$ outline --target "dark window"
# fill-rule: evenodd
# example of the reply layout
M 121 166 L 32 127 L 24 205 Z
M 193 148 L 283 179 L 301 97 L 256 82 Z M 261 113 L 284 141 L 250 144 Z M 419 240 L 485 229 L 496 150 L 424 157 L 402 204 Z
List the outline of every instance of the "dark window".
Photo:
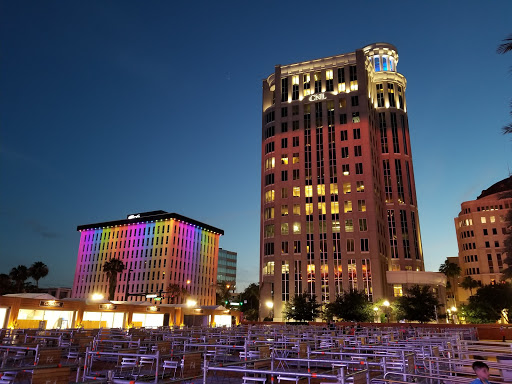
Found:
M 352 96 L 351 99 L 351 103 L 353 107 L 356 106 L 358 106 L 359 105 L 358 96 Z
M 363 174 L 363 164 L 361 163 L 357 163 L 355 164 L 356 170 L 356 174 Z
M 287 148 L 287 138 L 282 138 L 281 141 L 281 148 Z
M 293 172 L 293 180 L 298 180 L 299 178 L 299 169 L 294 169 Z
M 345 114 L 340 114 L 340 124 L 347 124 L 347 115 Z
M 349 151 L 348 147 L 342 147 L 341 150 L 341 157 L 344 158 L 348 158 L 349 156 Z
M 292 127 L 293 131 L 299 130 L 299 121 L 297 120 L 292 122 Z
M 360 145 L 359 146 L 355 146 L 354 149 L 354 155 L 355 157 L 359 157 L 362 156 L 362 149 Z
M 281 81 L 281 102 L 285 102 L 288 101 L 288 78 L 282 78 Z
M 360 129 L 358 128 L 354 129 L 353 130 L 353 138 L 356 139 L 361 139 L 361 136 Z
M 297 136 L 295 137 L 293 137 L 293 147 L 298 147 L 299 145 L 299 137 Z
M 281 132 L 283 132 L 283 133 L 288 131 L 287 122 L 282 122 L 281 125 Z
M 288 107 L 282 107 L 281 110 L 281 117 L 287 117 L 288 115 Z
M 340 130 L 341 141 L 345 141 L 348 140 L 348 135 L 347 130 L 342 130 L 341 132 Z
M 288 179 L 288 174 L 286 170 L 282 171 L 281 172 L 281 181 L 287 181 Z

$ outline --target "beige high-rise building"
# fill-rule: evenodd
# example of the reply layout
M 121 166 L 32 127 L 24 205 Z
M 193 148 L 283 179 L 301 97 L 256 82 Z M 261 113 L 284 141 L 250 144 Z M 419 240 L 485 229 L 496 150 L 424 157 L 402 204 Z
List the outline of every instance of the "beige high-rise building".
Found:
M 405 94 L 406 78 L 397 71 L 398 51 L 392 44 L 376 43 L 353 52 L 287 65 L 277 65 L 274 72 L 263 82 L 260 270 L 262 317 L 273 316 L 274 320 L 280 320 L 284 303 L 298 293 L 307 292 L 315 294 L 322 303 L 331 302 L 340 292 L 355 289 L 364 291 L 370 300 L 393 296 L 402 289 L 401 280 L 407 285 L 413 274 L 424 269 Z M 401 277 L 388 284 L 393 272 L 401 272 Z
M 466 276 L 470 276 L 481 285 L 486 285 L 501 281 L 501 275 L 503 270 L 507 265 L 503 263 L 505 258 L 504 241 L 507 235 L 507 225 L 505 220 L 508 210 L 512 209 L 512 177 L 508 177 L 494 184 L 479 195 L 476 200 L 462 202 L 460 214 L 454 219 L 459 251 L 458 260 L 462 271 L 459 281 L 458 297 L 460 301 L 466 301 L 470 295 L 470 291 L 460 287 L 460 283 Z M 474 294 L 477 289 L 472 289 Z

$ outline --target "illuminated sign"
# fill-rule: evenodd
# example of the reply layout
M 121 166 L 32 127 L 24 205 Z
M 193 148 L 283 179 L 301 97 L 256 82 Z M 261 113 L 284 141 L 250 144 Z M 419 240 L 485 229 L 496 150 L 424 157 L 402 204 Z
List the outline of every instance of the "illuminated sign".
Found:
M 130 219 L 135 219 L 140 218 L 140 214 L 132 214 L 128 216 L 127 219 L 132 220 Z
M 149 306 L 151 307 L 146 307 L 146 311 L 149 312 L 159 312 L 160 310 L 160 308 L 156 306 Z
M 326 98 L 325 93 L 320 93 L 318 94 L 314 94 L 310 96 L 308 100 L 312 102 L 313 101 L 326 100 Z
M 40 307 L 63 307 L 63 305 L 64 303 L 59 301 L 53 300 L 41 300 L 39 304 Z
M 117 305 L 113 304 L 99 304 L 99 309 L 102 310 L 113 310 L 117 309 Z

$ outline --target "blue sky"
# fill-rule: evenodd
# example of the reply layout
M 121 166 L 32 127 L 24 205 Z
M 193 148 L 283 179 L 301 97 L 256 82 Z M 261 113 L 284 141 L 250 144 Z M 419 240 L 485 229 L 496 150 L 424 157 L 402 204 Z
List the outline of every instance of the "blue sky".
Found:
M 499 128 L 509 121 L 509 103 L 512 98 L 512 54 L 496 55 L 496 46 L 511 32 L 511 1 L 419 2 L 312 2 L 226 1 L 215 2 L 127 1 L 21 1 L 0 1 L 0 270 L 6 274 L 14 266 L 42 260 L 50 267 L 50 274 L 40 282 L 42 286 L 72 286 L 79 238 L 76 225 L 123 218 L 128 213 L 161 209 L 176 212 L 226 230 L 220 246 L 238 252 L 239 289 L 258 279 L 259 258 L 261 81 L 275 70 L 273 66 L 348 52 L 380 40 L 397 46 L 400 57 L 398 69 L 408 79 L 407 99 L 421 231 L 427 270 L 436 270 L 446 257 L 458 255 L 453 221 L 463 201 L 475 198 L 481 190 L 506 177 L 512 164 L 512 138 L 501 135 Z

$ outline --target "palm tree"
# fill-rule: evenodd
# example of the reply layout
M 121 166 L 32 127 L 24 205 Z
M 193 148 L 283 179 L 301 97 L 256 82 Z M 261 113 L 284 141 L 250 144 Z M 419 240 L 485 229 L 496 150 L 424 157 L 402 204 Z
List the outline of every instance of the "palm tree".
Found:
M 40 261 L 33 263 L 29 270 L 30 277 L 32 277 L 36 282 L 36 286 L 38 289 L 38 283 L 39 279 L 43 278 L 48 275 L 49 270 L 48 269 L 47 265 Z
M 456 302 L 457 285 L 455 281 L 457 277 L 461 275 L 461 269 L 459 265 L 448 260 L 444 260 L 446 261 L 442 264 L 441 264 L 438 271 L 446 275 L 448 280 L 447 283 L 447 289 L 451 290 L 453 294 L 454 304 L 455 306 Z
M 103 271 L 107 274 L 107 278 L 109 281 L 109 300 L 114 300 L 116 285 L 117 287 L 117 275 L 125 269 L 125 265 L 120 259 L 114 258 L 103 264 Z
M 502 43 L 498 46 L 497 51 L 497 53 L 502 54 L 504 54 L 510 51 L 512 51 L 512 34 L 511 34 L 506 38 L 504 39 Z M 506 134 L 511 134 L 512 132 L 512 123 L 508 124 L 502 128 L 503 133 Z M 510 105 L 511 110 L 510 114 L 512 115 L 512 101 Z
M 168 305 L 170 300 L 172 301 L 172 304 L 176 304 L 179 300 L 180 297 L 185 297 L 190 293 L 184 288 L 177 284 L 172 283 L 168 285 L 167 290 L 168 297 L 167 299 Z
M 16 290 L 18 293 L 24 291 L 24 284 L 26 280 L 31 276 L 27 267 L 23 265 L 18 265 L 18 267 L 12 268 L 11 272 L 9 273 L 9 277 L 15 282 L 15 286 Z
M 461 285 L 461 286 L 463 289 L 470 290 L 470 294 L 472 297 L 472 289 L 478 287 L 479 285 L 478 281 L 474 280 L 471 276 L 467 276 L 462 280 Z

